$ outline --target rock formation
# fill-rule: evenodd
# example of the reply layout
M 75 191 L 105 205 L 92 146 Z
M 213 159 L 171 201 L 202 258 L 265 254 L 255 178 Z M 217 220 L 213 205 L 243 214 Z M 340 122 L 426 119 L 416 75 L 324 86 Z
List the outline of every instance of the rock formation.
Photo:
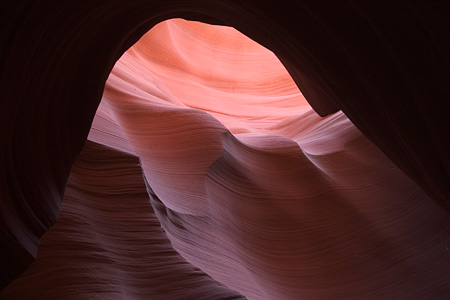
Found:
M 450 9 L 443 1 L 364 4 L 358 2 L 310 4 L 286 0 L 263 4 L 257 1 L 115 1 L 3 2 L 0 7 L 2 119 L 1 199 L 1 299 L 78 299 L 92 297 L 118 299 L 445 299 L 450 295 L 450 174 L 449 106 L 445 100 L 450 90 L 448 33 Z M 254 40 L 248 40 L 230 25 Z

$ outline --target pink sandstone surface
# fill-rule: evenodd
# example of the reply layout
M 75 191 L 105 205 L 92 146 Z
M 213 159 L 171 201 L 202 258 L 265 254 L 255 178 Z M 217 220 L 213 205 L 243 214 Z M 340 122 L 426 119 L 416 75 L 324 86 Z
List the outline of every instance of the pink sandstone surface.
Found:
M 8 101 L 2 101 L 4 146 L 1 212 L 2 232 L 2 270 L 0 299 L 448 299 L 450 291 L 450 234 L 448 162 L 448 106 L 442 98 L 449 86 L 447 42 L 441 26 L 449 22 L 445 5 L 396 5 L 371 7 L 349 3 L 345 6 L 318 6 L 283 0 L 284 8 L 229 1 L 215 2 L 216 8 L 202 2 L 161 4 L 151 1 L 112 1 L 108 4 L 75 2 L 44 9 L 38 18 L 35 5 L 4 5 L 8 15 L 1 35 L 8 44 L 3 53 L 2 86 Z M 231 28 L 177 19 L 160 22 L 175 16 L 234 27 L 271 49 L 273 53 Z M 14 23 L 23 20 L 16 31 L 42 29 L 28 38 L 14 32 Z

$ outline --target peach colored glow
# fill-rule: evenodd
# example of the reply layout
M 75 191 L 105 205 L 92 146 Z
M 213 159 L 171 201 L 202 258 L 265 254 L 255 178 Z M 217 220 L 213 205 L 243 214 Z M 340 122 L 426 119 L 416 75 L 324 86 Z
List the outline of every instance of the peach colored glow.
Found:
M 199 22 L 192 22 L 179 19 L 173 19 L 158 24 L 142 37 L 139 42 L 127 51 L 117 64 L 116 71 L 119 71 L 121 65 L 126 65 L 129 72 L 134 73 L 137 90 L 135 89 L 137 95 L 152 88 L 160 88 L 167 106 L 187 107 L 204 110 L 215 117 L 234 134 L 241 133 L 260 133 L 270 129 L 273 125 L 306 112 L 311 108 L 284 67 L 273 53 L 231 27 L 210 25 Z

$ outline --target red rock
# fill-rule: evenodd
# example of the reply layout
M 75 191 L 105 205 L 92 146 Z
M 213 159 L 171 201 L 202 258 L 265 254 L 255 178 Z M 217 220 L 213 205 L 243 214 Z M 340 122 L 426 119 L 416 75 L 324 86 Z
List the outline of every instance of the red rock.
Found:
M 450 246 L 448 133 L 450 108 L 445 100 L 449 91 L 448 5 L 443 3 L 362 5 L 353 3 L 320 5 L 285 1 L 270 4 L 225 2 L 189 3 L 171 1 L 159 6 L 153 1 L 63 2 L 53 6 L 22 1 L 2 4 L 0 34 L 2 45 L 0 89 L 5 100 L 1 101 L 3 153 L 1 160 L 1 287 L 18 278 L 0 293 L 1 299 L 106 297 L 145 299 L 158 294 L 161 299 L 238 299 L 243 295 L 251 299 L 446 299 L 450 291 L 449 259 Z M 157 26 L 127 53 L 121 55 L 156 23 L 173 16 L 233 26 L 276 53 L 302 91 L 304 98 L 272 54 L 236 36 L 230 28 L 204 26 L 175 19 Z M 84 145 L 90 128 L 89 139 L 112 149 L 90 143 L 74 163 Z M 137 159 L 139 158 L 149 194 L 144 191 Z M 171 243 L 158 227 L 159 221 Z M 316 112 L 307 109 L 305 98 Z M 37 255 L 37 260 L 19 277 Z

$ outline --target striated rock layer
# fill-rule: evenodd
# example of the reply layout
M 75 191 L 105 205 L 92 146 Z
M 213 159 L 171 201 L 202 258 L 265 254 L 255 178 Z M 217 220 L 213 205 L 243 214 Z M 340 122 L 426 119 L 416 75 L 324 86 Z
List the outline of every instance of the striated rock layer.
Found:
M 19 276 L 36 257 L 40 236 L 56 222 L 65 192 L 60 220 L 45 234 L 35 263 L 20 277 L 0 293 L 1 299 L 98 297 L 144 299 L 239 299 L 241 294 L 250 299 L 446 299 L 450 291 L 450 246 L 448 132 L 450 110 L 445 100 L 449 87 L 448 5 L 436 2 L 420 5 L 406 3 L 361 5 L 355 3 L 315 5 L 286 1 L 271 4 L 204 1 L 125 1 L 68 1 L 58 4 L 7 1 L 1 5 L 1 88 L 5 101 L 1 101 L 3 152 L 1 159 L 1 220 L 2 288 Z M 176 19 L 158 25 L 126 53 L 122 53 L 155 24 L 172 16 L 232 26 L 274 51 L 318 115 L 311 109 L 274 56 L 226 27 L 209 27 Z M 84 145 L 91 124 L 90 141 L 67 176 Z
M 91 298 L 106 299 L 245 299 L 237 293 L 229 290 L 211 279 L 197 268 L 190 265 L 175 252 L 163 231 L 150 204 L 138 159 L 133 156 L 88 141 L 82 152 L 73 166 L 65 192 L 61 213 L 56 224 L 42 237 L 37 260 L 25 273 L 0 293 L 1 299 L 87 299 Z
M 229 28 L 208 26 L 179 20 L 172 20 L 156 26 L 123 56 L 116 65 L 107 82 L 101 107 L 120 125 L 133 150 L 140 158 L 154 208 L 175 249 L 184 257 L 219 281 L 252 299 L 329 299 L 338 295 L 346 299 L 445 299 L 450 289 L 450 277 L 447 273 L 450 237 L 450 218 L 423 191 L 384 156 L 340 111 L 323 119 L 307 107 L 302 96 L 271 55 Z M 193 62 L 201 59 L 209 62 L 198 67 Z M 260 69 L 249 68 L 259 60 Z M 94 124 L 102 123 L 100 118 Z

